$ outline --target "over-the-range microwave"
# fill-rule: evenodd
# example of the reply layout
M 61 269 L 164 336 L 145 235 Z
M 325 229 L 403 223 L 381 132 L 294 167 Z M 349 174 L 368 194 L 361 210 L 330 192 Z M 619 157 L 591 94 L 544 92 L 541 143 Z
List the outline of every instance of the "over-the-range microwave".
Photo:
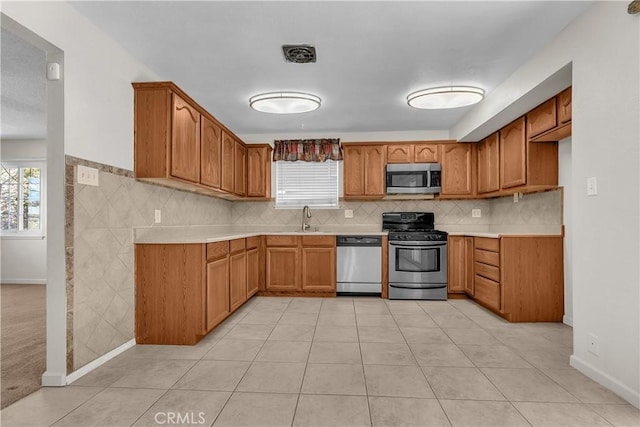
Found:
M 441 167 L 439 163 L 412 163 L 410 164 L 388 164 L 386 167 L 386 194 L 436 194 L 441 192 Z

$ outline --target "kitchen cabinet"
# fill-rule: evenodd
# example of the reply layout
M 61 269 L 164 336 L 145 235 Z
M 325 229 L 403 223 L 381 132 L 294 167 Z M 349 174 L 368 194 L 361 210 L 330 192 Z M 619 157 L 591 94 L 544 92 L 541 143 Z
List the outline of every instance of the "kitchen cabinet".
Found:
M 221 189 L 228 192 L 233 193 L 235 189 L 235 153 L 236 141 L 232 136 L 225 132 L 223 132 L 221 155 L 223 167 L 221 177 Z
M 252 144 L 247 146 L 247 197 L 270 198 L 271 194 L 271 155 L 272 149 L 269 144 Z
M 229 241 L 230 247 L 229 265 L 230 273 L 230 309 L 233 311 L 243 304 L 247 299 L 247 271 L 245 239 L 237 239 Z
M 326 236 L 310 235 L 306 236 L 266 236 L 266 292 L 296 294 L 326 294 L 335 295 L 336 287 L 336 255 L 335 236 Z
M 206 269 L 206 330 L 210 331 L 232 313 L 230 307 L 229 284 L 229 241 L 206 244 L 206 251 L 207 260 Z
M 172 119 L 171 152 L 171 174 L 172 176 L 194 182 L 199 182 L 200 172 L 200 113 L 177 94 L 173 92 Z
M 503 128 L 499 131 L 500 167 L 500 188 L 505 189 L 526 184 L 526 165 L 527 161 L 526 154 L 525 118 L 522 117 Z
M 530 116 L 536 120 L 536 114 L 547 104 L 553 101 L 556 108 L 552 111 L 548 111 L 547 115 L 549 124 L 553 124 L 553 126 L 546 126 L 543 132 L 529 129 L 528 138 L 533 142 L 554 142 L 565 138 L 571 135 L 572 98 L 572 89 L 571 87 L 559 93 L 554 99 L 548 101 L 530 112 L 527 116 L 528 120 Z
M 135 335 L 137 344 L 164 344 L 193 345 L 206 333 L 205 316 L 205 249 L 203 244 L 136 244 L 135 249 Z
M 302 247 L 301 251 L 302 271 L 302 278 L 301 282 L 303 291 L 317 291 L 336 292 L 336 240 L 335 236 L 302 236 Z
M 203 116 L 201 119 L 201 143 L 200 182 L 205 185 L 215 188 L 220 188 L 221 184 L 221 174 L 222 166 L 221 157 L 222 129 L 213 121 Z
M 236 140 L 235 142 L 234 157 L 234 193 L 240 196 L 247 196 L 247 148 L 240 142 Z
M 386 145 L 379 144 L 379 145 L 343 145 L 344 165 L 344 198 L 350 198 L 363 199 L 380 198 L 384 196 L 385 190 L 385 175 L 386 155 L 387 149 Z
M 266 291 L 294 291 L 299 289 L 300 268 L 299 255 L 299 244 L 297 236 L 267 236 L 266 241 Z
M 501 300 L 500 277 L 500 246 L 499 239 L 481 238 L 477 236 L 474 240 L 474 254 L 475 258 L 474 269 L 475 274 L 474 281 L 474 298 L 484 305 L 496 311 L 500 311 Z
M 246 275 L 247 279 L 246 281 L 247 285 L 247 299 L 248 299 L 257 293 L 260 287 L 261 273 L 260 261 L 261 239 L 260 237 L 252 237 L 246 239 L 246 261 L 247 271 Z
M 557 126 L 556 98 L 552 98 L 529 112 L 526 117 L 528 138 L 532 138 Z
M 438 162 L 439 156 L 439 144 L 400 143 L 395 144 L 387 144 L 386 161 L 387 164 L 396 163 L 427 163 Z
M 475 154 L 474 149 L 476 144 L 464 143 L 441 144 L 441 165 L 442 169 L 441 180 L 442 191 L 440 196 L 451 196 L 463 198 L 473 196 L 475 192 L 474 190 Z
M 500 158 L 498 133 L 494 133 L 477 144 L 477 188 L 478 194 L 482 194 L 494 192 L 500 190 L 500 171 L 499 158 Z
M 448 241 L 448 293 L 462 293 L 466 292 L 473 296 L 473 237 L 463 236 L 449 236 Z

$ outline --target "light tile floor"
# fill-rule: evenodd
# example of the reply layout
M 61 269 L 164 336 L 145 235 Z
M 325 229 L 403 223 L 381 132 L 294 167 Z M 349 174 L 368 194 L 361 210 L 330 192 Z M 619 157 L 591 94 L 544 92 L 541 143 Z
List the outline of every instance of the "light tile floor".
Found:
M 44 388 L 2 411 L 2 426 L 156 426 L 160 425 L 251 426 L 400 426 L 640 426 L 640 411 L 569 366 L 572 349 L 572 329 L 562 324 L 509 324 L 469 300 L 429 301 L 388 301 L 371 298 L 257 298 L 253 299 L 195 346 L 136 346 L 66 388 Z

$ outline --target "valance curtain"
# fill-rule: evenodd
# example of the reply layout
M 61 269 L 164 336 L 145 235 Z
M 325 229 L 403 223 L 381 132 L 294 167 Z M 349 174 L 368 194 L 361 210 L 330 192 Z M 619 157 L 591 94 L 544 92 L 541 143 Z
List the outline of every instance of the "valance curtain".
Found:
M 303 140 L 278 140 L 274 141 L 273 161 L 292 161 L 321 162 L 328 160 L 343 160 L 343 154 L 339 139 L 307 139 Z

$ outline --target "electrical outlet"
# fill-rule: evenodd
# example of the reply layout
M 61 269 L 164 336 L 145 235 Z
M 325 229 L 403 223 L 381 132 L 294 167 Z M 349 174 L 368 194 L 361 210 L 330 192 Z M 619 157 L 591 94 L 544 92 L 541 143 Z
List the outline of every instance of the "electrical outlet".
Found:
M 77 166 L 77 183 L 82 184 L 93 186 L 99 186 L 99 170 L 95 168 L 88 167 L 80 165 Z
M 472 218 L 480 218 L 481 216 L 481 209 L 475 208 L 473 209 L 472 210 Z
M 587 179 L 587 195 L 589 196 L 593 196 L 597 195 L 597 181 L 596 177 L 591 177 Z
M 345 209 L 344 214 L 346 219 L 347 218 L 353 218 L 353 210 L 351 209 Z
M 588 347 L 588 351 L 593 354 L 597 356 L 599 356 L 599 337 L 594 334 L 590 333 L 587 335 L 588 343 L 587 341 Z
M 159 209 L 155 209 L 154 218 L 154 222 L 157 223 L 161 223 L 161 210 Z

